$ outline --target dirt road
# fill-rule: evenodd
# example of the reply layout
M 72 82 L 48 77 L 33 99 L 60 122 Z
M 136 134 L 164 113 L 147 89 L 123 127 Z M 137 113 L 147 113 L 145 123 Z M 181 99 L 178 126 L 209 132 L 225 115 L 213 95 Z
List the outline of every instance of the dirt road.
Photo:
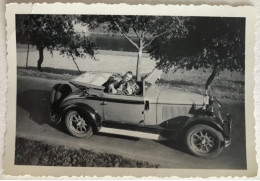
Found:
M 81 148 L 97 152 L 118 154 L 128 158 L 147 161 L 158 164 L 163 168 L 187 168 L 230 169 L 246 169 L 245 133 L 244 103 L 231 101 L 223 104 L 223 109 L 228 110 L 233 117 L 233 122 L 232 143 L 230 147 L 223 151 L 223 153 L 214 159 L 203 159 L 192 156 L 185 152 L 181 143 L 182 142 L 164 142 L 160 143 L 152 140 L 126 137 L 116 135 L 102 134 L 94 135 L 87 139 L 80 139 L 70 136 L 62 126 L 54 127 L 49 124 L 49 92 L 54 84 L 61 81 L 57 81 L 35 78 L 24 77 L 20 76 L 17 82 L 17 110 L 16 133 L 17 136 L 36 140 L 43 141 L 49 144 L 56 144 L 77 149 Z
M 96 60 L 93 60 L 91 57 L 87 56 L 83 58 L 77 58 L 76 61 L 81 71 L 102 71 L 106 70 L 106 72 L 113 72 L 124 73 L 128 71 L 136 72 L 137 53 L 133 52 L 122 52 L 112 51 L 100 50 L 96 56 Z M 44 59 L 42 67 L 50 67 L 60 69 L 64 69 L 77 70 L 76 66 L 71 59 L 65 56 L 60 55 L 59 51 L 53 51 L 53 54 L 51 54 L 47 51 L 44 51 Z M 147 73 L 151 72 L 154 68 L 156 63 L 146 54 L 144 54 L 142 60 L 141 64 L 143 73 Z M 27 52 L 23 50 L 18 49 L 17 54 L 18 59 L 17 64 L 18 67 L 25 67 L 26 61 Z M 37 62 L 39 54 L 37 50 L 29 52 L 28 62 L 28 66 L 37 67 Z M 114 66 L 119 65 L 121 66 Z

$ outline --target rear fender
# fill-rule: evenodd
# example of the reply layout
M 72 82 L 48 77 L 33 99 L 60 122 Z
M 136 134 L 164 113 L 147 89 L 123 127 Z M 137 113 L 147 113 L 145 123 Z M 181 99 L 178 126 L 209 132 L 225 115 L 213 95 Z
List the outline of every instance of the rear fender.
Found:
M 95 111 L 95 110 L 88 105 L 81 103 L 74 103 L 76 104 L 71 104 L 61 108 L 59 112 L 61 113 L 58 118 L 58 122 L 59 124 L 69 110 L 76 110 L 81 112 L 87 116 L 90 116 L 92 122 L 92 126 L 94 129 L 94 131 L 98 131 L 101 127 L 101 118 Z
M 54 86 L 51 91 L 50 98 L 51 113 L 54 114 L 56 114 L 58 110 L 60 105 L 64 98 L 68 96 L 72 91 L 71 87 L 67 84 L 58 84 L 54 85 Z
M 215 129 L 223 134 L 224 134 L 222 124 L 215 118 L 203 115 L 198 115 L 200 116 L 195 116 L 188 119 L 187 121 L 180 130 L 176 133 L 175 138 L 178 138 L 185 134 L 187 130 L 193 126 L 200 124 L 204 124 L 209 126 Z

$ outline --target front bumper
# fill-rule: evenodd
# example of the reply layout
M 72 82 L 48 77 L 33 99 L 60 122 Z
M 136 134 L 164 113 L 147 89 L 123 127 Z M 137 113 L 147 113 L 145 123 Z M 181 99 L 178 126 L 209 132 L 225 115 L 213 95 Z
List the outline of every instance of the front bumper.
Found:
M 224 142 L 224 146 L 225 148 L 229 147 L 231 143 L 231 139 L 225 139 Z
M 232 118 L 228 113 L 225 121 L 224 119 L 223 126 L 224 138 L 225 138 L 224 142 L 224 146 L 226 149 L 229 145 L 230 147 L 231 142 L 231 138 L 232 126 Z

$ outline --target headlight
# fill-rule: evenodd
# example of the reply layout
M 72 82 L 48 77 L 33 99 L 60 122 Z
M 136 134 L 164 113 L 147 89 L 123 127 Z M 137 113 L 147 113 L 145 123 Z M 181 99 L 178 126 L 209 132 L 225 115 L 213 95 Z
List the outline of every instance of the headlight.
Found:
M 209 102 L 208 110 L 212 113 L 214 112 L 213 105 L 214 98 L 215 97 L 211 96 L 210 95 Z
M 202 110 L 206 110 L 209 104 L 209 97 L 206 93 L 203 99 L 203 103 Z
M 211 113 L 215 110 L 213 110 L 213 103 L 214 99 L 213 96 L 209 96 L 206 94 L 203 99 L 203 103 L 202 110 L 206 111 L 205 110 L 212 112 Z

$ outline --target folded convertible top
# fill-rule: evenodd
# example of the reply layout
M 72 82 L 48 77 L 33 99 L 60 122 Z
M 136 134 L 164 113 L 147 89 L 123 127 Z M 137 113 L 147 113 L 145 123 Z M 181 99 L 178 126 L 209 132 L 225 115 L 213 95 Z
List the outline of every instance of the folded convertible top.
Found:
M 70 80 L 69 82 L 77 87 L 83 87 L 87 89 L 95 89 L 102 90 L 106 87 L 102 86 L 106 81 L 107 81 L 110 76 L 112 76 L 112 73 L 94 72 L 87 72 L 77 77 Z

